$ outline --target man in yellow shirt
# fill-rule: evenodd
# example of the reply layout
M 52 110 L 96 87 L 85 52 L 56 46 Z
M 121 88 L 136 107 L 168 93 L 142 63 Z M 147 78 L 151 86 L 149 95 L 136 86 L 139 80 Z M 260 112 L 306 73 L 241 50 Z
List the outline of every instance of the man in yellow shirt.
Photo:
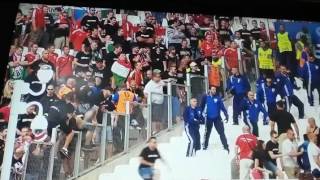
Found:
M 272 77 L 274 74 L 275 66 L 275 62 L 272 50 L 270 47 L 268 47 L 265 41 L 261 41 L 260 43 L 260 47 L 258 49 L 258 65 L 260 73 L 260 75 L 264 74 L 269 77 Z

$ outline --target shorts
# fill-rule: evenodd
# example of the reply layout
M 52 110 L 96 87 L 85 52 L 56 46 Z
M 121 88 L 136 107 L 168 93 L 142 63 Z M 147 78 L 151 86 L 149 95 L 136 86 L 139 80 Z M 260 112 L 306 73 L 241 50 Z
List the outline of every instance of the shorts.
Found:
M 154 174 L 154 169 L 153 169 L 150 167 L 146 168 L 139 168 L 139 175 L 144 179 L 152 179 L 152 178 Z
M 48 118 L 48 126 L 47 128 L 48 134 L 51 138 L 52 133 L 52 129 L 58 127 L 56 126 L 60 125 L 59 128 L 60 130 L 66 134 L 68 134 L 72 132 L 72 128 L 68 125 L 67 125 L 65 121 L 60 122 L 52 120 L 49 120 Z
M 164 114 L 162 113 L 163 107 L 163 105 L 161 104 L 152 103 L 152 121 L 156 121 L 158 122 L 162 120 L 163 118 L 164 120 L 163 116 Z
M 314 169 L 313 171 L 312 169 L 312 173 L 313 177 L 318 178 L 320 178 L 320 170 L 318 169 Z

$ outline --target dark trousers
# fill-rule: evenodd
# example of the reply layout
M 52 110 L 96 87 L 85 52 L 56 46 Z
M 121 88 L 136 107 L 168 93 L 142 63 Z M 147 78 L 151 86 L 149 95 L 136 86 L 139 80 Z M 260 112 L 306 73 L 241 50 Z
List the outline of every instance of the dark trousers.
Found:
M 267 103 L 267 109 L 266 109 L 268 113 L 269 116 L 274 112 L 276 111 L 276 102 L 271 102 L 273 103 Z
M 199 127 L 193 127 L 188 124 L 186 125 L 185 126 L 185 131 L 187 136 L 189 140 L 186 156 L 188 157 L 190 156 L 194 156 L 197 150 L 200 150 L 201 147 L 200 142 L 200 138 Z
M 320 85 L 316 85 L 311 83 L 310 86 L 308 82 L 307 81 L 307 88 L 306 86 L 307 91 L 308 99 L 309 104 L 312 106 L 314 105 L 314 98 L 313 91 L 316 89 L 317 90 L 319 95 L 320 95 L 320 89 Z M 320 101 L 320 96 L 319 97 L 319 103 Z
M 297 61 L 292 51 L 289 52 L 285 51 L 286 52 L 279 53 L 279 61 L 280 65 L 284 65 L 285 66 L 291 71 L 294 76 L 296 76 L 297 70 Z
M 290 95 L 292 96 L 285 96 L 286 106 L 286 110 L 289 112 L 292 105 L 292 104 L 296 106 L 298 109 L 299 113 L 299 117 L 301 120 L 304 116 L 304 105 L 299 98 L 295 95 Z
M 227 149 L 228 147 L 227 140 L 224 131 L 224 127 L 223 123 L 221 119 L 221 117 L 218 117 L 214 119 L 207 119 L 206 124 L 206 126 L 204 138 L 204 147 L 207 148 L 208 146 L 209 140 L 213 125 L 215 125 L 214 126 L 220 137 L 221 143 L 222 143 L 224 148 Z
M 245 118 L 245 124 L 249 126 L 251 130 L 252 134 L 253 134 L 258 137 L 259 137 L 258 123 L 257 125 L 257 122 L 259 121 L 249 120 Z
M 240 104 L 245 95 L 246 94 L 236 94 L 235 96 L 234 94 L 233 101 L 233 123 L 237 123 L 238 125 L 238 118 L 241 113 Z

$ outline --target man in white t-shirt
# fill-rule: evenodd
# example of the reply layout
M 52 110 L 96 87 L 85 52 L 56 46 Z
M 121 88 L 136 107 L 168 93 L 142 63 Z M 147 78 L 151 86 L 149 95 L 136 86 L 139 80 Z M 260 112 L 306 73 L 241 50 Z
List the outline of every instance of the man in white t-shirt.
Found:
M 283 167 L 283 169 L 287 175 L 289 179 L 294 179 L 298 178 L 299 169 L 298 167 L 297 160 L 297 156 L 301 155 L 303 153 L 298 151 L 298 145 L 295 139 L 294 131 L 292 129 L 288 129 L 287 132 L 287 139 L 283 141 L 282 146 L 282 154 L 284 155 L 281 162 Z
M 312 172 L 313 177 L 318 178 L 320 178 L 320 151 L 319 147 L 315 144 L 316 140 L 316 135 L 313 133 L 308 133 L 309 142 L 310 142 L 308 146 L 307 151 L 308 156 L 311 169 L 311 174 Z
M 162 114 L 166 112 L 167 111 L 162 111 L 166 109 L 164 106 L 163 86 L 165 85 L 163 81 L 161 79 L 161 71 L 157 69 L 154 69 L 153 72 L 152 80 L 149 81 L 146 85 L 144 89 L 144 94 L 146 99 L 150 100 L 152 101 L 147 103 L 150 104 L 151 102 L 152 120 L 152 125 L 153 135 L 163 129 L 163 122 L 166 118 L 165 114 Z M 148 96 L 152 96 L 149 99 Z

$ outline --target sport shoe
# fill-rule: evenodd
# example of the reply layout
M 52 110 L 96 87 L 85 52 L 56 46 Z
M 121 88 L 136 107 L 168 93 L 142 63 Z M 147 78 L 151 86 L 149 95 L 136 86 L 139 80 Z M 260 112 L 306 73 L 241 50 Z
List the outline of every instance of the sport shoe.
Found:
M 239 123 L 237 122 L 233 122 L 233 125 L 239 125 Z
M 93 147 L 90 145 L 86 145 L 81 148 L 85 151 L 93 151 Z
M 60 152 L 60 154 L 68 159 L 70 159 L 71 158 L 67 149 L 62 148 L 59 152 Z
M 229 155 L 230 151 L 228 147 L 223 149 L 226 150 L 228 153 Z

